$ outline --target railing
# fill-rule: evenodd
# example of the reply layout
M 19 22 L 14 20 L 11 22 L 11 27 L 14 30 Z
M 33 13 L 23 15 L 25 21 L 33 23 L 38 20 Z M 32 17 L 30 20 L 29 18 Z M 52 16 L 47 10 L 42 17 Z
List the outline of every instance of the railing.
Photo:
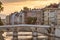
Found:
M 19 25 L 6 25 L 0 26 L 0 30 L 2 30 L 6 32 L 13 32 L 12 36 L 13 36 L 12 40 L 19 40 L 18 37 L 18 35 L 19 37 L 18 32 L 32 32 L 32 36 L 31 34 L 32 38 L 32 40 L 38 40 L 38 36 L 41 36 L 37 34 L 44 34 L 42 35 L 47 36 L 45 38 L 48 36 L 53 37 L 60 38 L 60 37 L 58 37 L 52 34 L 48 34 L 46 30 L 47 29 L 51 27 L 52 26 L 46 25 L 29 25 L 25 24 L 21 24 Z M 40 30 L 40 29 L 44 29 L 45 30 Z M 28 34 L 28 36 L 29 36 L 29 35 Z

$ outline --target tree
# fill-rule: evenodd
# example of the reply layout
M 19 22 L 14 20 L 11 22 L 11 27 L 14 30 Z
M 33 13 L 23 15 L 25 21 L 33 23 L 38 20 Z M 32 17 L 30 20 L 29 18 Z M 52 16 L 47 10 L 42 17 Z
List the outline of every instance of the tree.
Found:
M 0 30 L 0 40 L 4 40 L 4 37 L 1 35 L 5 32 L 2 30 Z M 0 19 L 0 26 L 3 25 L 3 21 L 2 23 L 1 18 Z
M 3 11 L 2 2 L 0 0 L 0 12 Z M 1 16 L 0 18 L 0 25 L 4 25 L 3 24 L 1 20 Z
M 26 23 L 27 24 L 36 24 L 36 22 L 37 18 L 35 17 L 28 17 Z
M 0 0 L 0 12 L 3 11 L 2 2 Z
M 5 32 L 1 30 L 0 31 L 0 40 L 4 40 L 4 37 L 1 35 Z M 3 11 L 2 2 L 0 0 L 0 12 Z M 3 25 L 3 21 L 2 23 L 1 18 L 0 19 L 0 26 Z
M 3 11 L 2 2 L 0 0 L 0 12 Z M 1 17 L 0 19 L 0 25 L 4 25 L 3 24 L 1 20 Z
M 5 32 L 2 30 L 0 30 L 0 40 L 4 40 L 4 37 L 1 35 Z M 1 18 L 0 19 L 0 26 L 3 25 L 3 21 L 2 23 Z
M 3 21 L 2 23 L 1 18 L 0 19 L 0 25 L 3 25 Z
M 3 11 L 2 2 L 0 0 L 0 12 Z M 1 16 L 0 18 L 0 25 L 3 25 L 3 22 L 1 20 Z
M 25 24 L 27 20 L 27 13 L 29 12 L 29 8 L 28 7 L 24 7 L 22 11 L 24 13 L 25 19 L 24 17 L 25 20 Z
M 29 9 L 28 7 L 24 7 L 23 10 L 24 13 L 26 13 L 30 10 Z
M 4 40 L 4 37 L 1 35 L 5 32 L 1 30 L 0 31 L 0 40 Z

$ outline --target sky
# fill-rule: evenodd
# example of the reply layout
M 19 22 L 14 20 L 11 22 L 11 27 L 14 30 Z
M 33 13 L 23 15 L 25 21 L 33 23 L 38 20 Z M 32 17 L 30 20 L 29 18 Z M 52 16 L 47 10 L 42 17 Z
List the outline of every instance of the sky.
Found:
M 42 8 L 46 6 L 51 4 L 52 3 L 59 3 L 59 0 L 0 0 L 3 4 L 2 7 L 3 5 L 4 9 L 0 14 L 7 15 L 8 15 L 16 11 L 21 11 L 19 10 L 23 9 L 23 7 L 34 8 Z

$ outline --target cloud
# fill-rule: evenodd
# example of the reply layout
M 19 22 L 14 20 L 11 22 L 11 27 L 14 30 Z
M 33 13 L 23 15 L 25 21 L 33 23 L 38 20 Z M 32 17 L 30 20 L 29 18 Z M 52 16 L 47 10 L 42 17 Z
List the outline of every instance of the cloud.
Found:
M 17 2 L 29 1 L 48 1 L 46 0 L 0 0 L 5 3 Z
M 5 3 L 14 2 L 18 2 L 29 1 L 37 1 L 35 0 L 0 0 Z

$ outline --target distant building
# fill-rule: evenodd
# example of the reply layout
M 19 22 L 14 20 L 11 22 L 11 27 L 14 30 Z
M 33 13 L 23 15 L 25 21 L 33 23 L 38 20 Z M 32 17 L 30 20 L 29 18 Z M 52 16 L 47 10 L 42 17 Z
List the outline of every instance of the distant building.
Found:
M 19 12 L 15 12 L 6 17 L 7 19 L 5 20 L 9 21 L 7 24 L 9 23 L 12 24 L 25 24 L 27 20 L 25 20 L 29 17 L 36 17 L 37 19 L 36 24 L 45 25 L 54 24 L 58 24 L 59 26 L 60 22 L 60 3 L 58 4 L 52 4 L 48 6 L 44 7 L 46 8 L 40 9 L 31 9 L 28 11 L 26 12 L 28 13 L 24 13 L 23 10 Z
M 36 24 L 41 24 L 41 9 L 33 9 L 28 12 L 27 13 L 27 18 L 30 17 L 36 17 L 37 19 Z
M 1 19 L 1 21 L 2 21 L 5 26 L 6 24 L 5 19 Z
M 20 24 L 24 23 L 24 13 L 18 12 L 20 13 L 17 12 L 15 12 L 13 13 L 8 16 L 6 16 L 6 20 L 7 24 Z
M 38 9 L 32 9 L 30 10 L 26 13 L 23 12 L 23 11 L 11 13 L 10 15 L 6 16 L 6 23 L 9 24 L 26 24 L 26 20 L 27 21 L 26 19 L 29 17 L 36 17 L 37 19 L 36 24 L 41 24 L 41 21 L 42 17 L 41 19 L 42 14 L 42 10 Z
M 53 24 L 51 23 L 56 24 L 57 22 L 57 17 L 56 13 L 57 13 L 55 8 L 46 8 L 44 12 L 44 24 L 46 25 Z
M 43 9 L 44 13 L 44 17 L 43 20 L 44 18 L 44 23 L 45 25 L 54 24 L 58 24 L 59 26 L 60 22 L 60 10 L 59 6 L 60 8 L 60 3 L 58 4 L 52 4 L 48 6 Z
M 6 19 L 5 23 L 6 21 L 6 24 L 10 24 L 9 15 L 7 15 L 5 21 Z

